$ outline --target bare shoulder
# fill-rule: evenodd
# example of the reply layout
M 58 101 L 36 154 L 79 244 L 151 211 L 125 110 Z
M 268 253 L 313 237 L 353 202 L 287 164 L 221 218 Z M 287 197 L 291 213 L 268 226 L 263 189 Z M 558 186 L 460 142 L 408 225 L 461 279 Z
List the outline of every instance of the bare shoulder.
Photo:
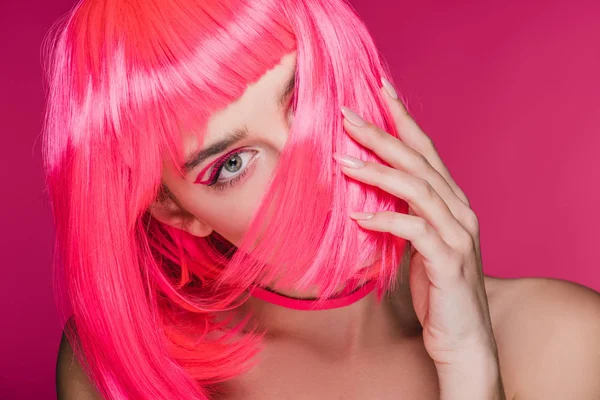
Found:
M 73 321 L 70 319 L 67 323 L 63 332 L 57 356 L 56 371 L 56 387 L 58 400 L 102 400 L 101 396 L 96 390 L 81 366 L 76 357 L 72 346 L 66 333 L 67 330 L 72 329 Z M 75 336 L 72 340 L 76 340 Z
M 580 399 L 585 400 L 600 399 L 600 313 L 600 294 L 590 288 L 574 283 L 555 279 L 539 278 L 505 279 L 486 277 L 485 281 L 495 337 L 498 345 L 502 376 L 510 399 L 520 400 L 525 399 Z

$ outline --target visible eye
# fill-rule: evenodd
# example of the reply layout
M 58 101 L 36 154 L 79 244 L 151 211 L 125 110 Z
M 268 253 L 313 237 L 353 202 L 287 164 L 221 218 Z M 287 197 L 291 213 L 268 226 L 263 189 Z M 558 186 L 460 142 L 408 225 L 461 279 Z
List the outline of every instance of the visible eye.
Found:
M 250 151 L 242 151 L 234 154 L 227 159 L 225 161 L 220 167 L 214 180 L 219 182 L 226 181 L 230 180 L 236 176 L 246 167 L 253 155 Z M 252 151 L 253 154 L 257 151 Z
M 204 184 L 208 186 L 217 185 L 231 181 L 242 175 L 252 160 L 257 151 L 252 149 L 243 149 L 241 150 L 236 150 L 227 154 L 216 162 L 212 167 L 207 168 L 208 170 L 198 176 L 196 183 Z

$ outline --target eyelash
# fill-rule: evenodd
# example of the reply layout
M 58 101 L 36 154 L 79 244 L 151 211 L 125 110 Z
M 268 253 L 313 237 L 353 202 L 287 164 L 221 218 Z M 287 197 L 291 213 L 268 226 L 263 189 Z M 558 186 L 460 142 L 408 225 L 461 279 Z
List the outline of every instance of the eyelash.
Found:
M 217 161 L 214 165 L 212 169 L 211 175 L 208 179 L 209 183 L 204 184 L 217 190 L 221 191 L 233 186 L 246 176 L 249 171 L 251 166 L 256 159 L 253 157 L 243 164 L 242 171 L 234 177 L 226 181 L 218 181 L 218 180 L 227 161 L 238 155 L 251 152 L 256 154 L 257 150 L 242 148 L 244 149 L 235 150 L 229 153 Z
M 257 151 L 245 148 L 230 152 L 216 162 L 213 167 L 213 171 L 210 178 L 208 178 L 209 182 L 204 184 L 213 188 L 218 191 L 222 191 L 233 186 L 246 176 L 250 170 L 254 160 L 254 157 L 247 162 L 247 166 L 245 166 L 241 173 L 235 177 L 223 182 L 219 182 L 218 179 L 226 162 L 237 155 L 252 151 L 252 152 L 257 153 Z M 294 111 L 290 100 L 286 114 L 290 120 L 290 124 L 294 117 Z M 197 181 L 200 180 L 198 176 Z M 201 181 L 196 183 L 202 183 Z

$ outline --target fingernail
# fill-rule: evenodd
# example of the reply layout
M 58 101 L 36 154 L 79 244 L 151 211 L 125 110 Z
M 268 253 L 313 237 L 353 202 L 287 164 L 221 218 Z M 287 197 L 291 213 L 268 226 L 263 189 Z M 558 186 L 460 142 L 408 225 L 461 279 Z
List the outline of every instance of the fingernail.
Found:
M 390 81 L 389 81 L 384 77 L 382 75 L 381 80 L 383 86 L 391 97 L 397 100 L 399 99 L 398 95 L 396 91 Z
M 357 114 L 348 108 L 342 105 L 341 110 L 342 114 L 353 124 L 357 126 L 361 127 L 366 125 L 366 121 L 361 117 Z
M 358 220 L 367 220 L 373 217 L 374 215 L 374 213 L 364 212 L 352 212 L 348 215 L 353 219 Z
M 359 159 L 352 157 L 348 155 L 333 154 L 333 158 L 337 161 L 344 165 L 348 167 L 355 168 L 360 168 L 366 165 L 367 164 L 363 161 Z

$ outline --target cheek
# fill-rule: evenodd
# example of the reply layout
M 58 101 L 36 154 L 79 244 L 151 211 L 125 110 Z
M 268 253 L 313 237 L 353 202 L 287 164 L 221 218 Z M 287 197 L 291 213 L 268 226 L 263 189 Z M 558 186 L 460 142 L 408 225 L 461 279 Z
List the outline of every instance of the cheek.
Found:
M 200 220 L 208 224 L 218 233 L 237 247 L 248 229 L 254 214 L 258 208 L 265 192 L 272 172 L 274 170 L 277 157 L 277 151 L 268 151 L 261 158 L 260 162 L 247 179 L 232 188 L 228 188 L 221 192 L 209 192 L 198 194 L 188 210 Z
M 217 232 L 226 239 L 236 246 L 239 246 L 240 242 L 248 228 L 255 210 L 258 208 L 260 200 L 259 195 L 262 193 L 247 193 L 247 197 L 245 196 L 243 201 L 235 201 L 235 199 L 227 199 L 227 201 L 217 202 L 207 205 L 197 217 L 207 223 Z M 253 192 L 251 190 L 246 192 Z

